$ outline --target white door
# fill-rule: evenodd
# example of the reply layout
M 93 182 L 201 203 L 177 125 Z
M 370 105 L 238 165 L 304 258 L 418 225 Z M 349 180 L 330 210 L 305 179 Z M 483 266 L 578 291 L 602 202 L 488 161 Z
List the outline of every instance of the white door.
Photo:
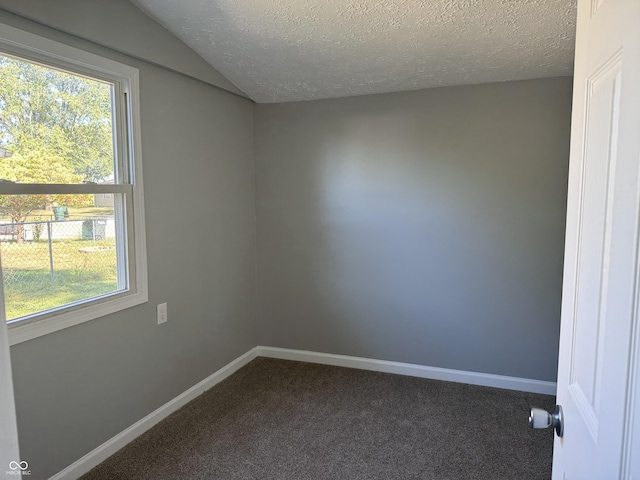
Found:
M 0 277 L 0 476 L 3 472 L 21 470 L 20 460 L 18 450 L 18 442 L 14 400 L 8 336 L 8 331 L 5 318 L 4 305 L 3 283 Z
M 573 104 L 565 260 L 558 382 L 558 402 L 564 409 L 564 437 L 555 439 L 553 477 L 558 480 L 640 478 L 640 472 L 631 472 L 639 464 L 632 456 L 640 456 L 640 445 L 631 446 L 633 423 L 640 424 L 640 399 L 635 400 L 640 327 L 638 313 L 638 238 L 640 209 L 640 0 L 579 0 Z

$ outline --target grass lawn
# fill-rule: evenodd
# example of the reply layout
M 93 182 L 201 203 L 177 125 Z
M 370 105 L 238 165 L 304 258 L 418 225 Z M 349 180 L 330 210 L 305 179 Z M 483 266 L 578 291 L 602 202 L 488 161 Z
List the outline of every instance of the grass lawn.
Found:
M 48 241 L 23 243 L 3 242 L 0 246 L 2 257 L 6 311 L 6 315 L 9 320 L 112 292 L 117 290 L 116 254 L 114 239 L 103 240 L 105 241 L 77 240 L 54 241 L 52 245 L 54 269 L 52 274 L 50 269 Z

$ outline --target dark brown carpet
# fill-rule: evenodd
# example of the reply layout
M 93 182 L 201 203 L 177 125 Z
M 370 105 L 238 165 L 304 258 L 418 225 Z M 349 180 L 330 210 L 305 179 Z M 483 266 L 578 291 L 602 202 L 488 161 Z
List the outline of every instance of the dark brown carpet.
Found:
M 532 430 L 526 425 L 530 405 L 552 409 L 555 397 L 305 363 L 258 358 L 163 421 L 84 476 L 84 480 L 149 479 L 337 479 L 341 480 L 446 479 L 550 479 L 553 437 L 551 431 Z

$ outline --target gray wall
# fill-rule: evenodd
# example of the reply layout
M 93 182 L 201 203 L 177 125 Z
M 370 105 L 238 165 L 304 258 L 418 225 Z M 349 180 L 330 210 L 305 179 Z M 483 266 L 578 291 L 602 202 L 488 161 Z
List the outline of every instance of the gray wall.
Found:
M 555 381 L 558 345 L 570 120 L 571 78 L 556 78 L 295 103 L 255 106 L 258 243 L 259 344 L 359 356 L 449 368 Z
M 49 477 L 256 345 L 255 312 L 255 241 L 253 147 L 253 104 L 248 100 L 223 92 L 205 84 L 56 33 L 0 12 L 0 22 L 7 23 L 128 63 L 140 69 L 142 138 L 150 301 L 148 303 L 11 347 L 21 453 L 21 458 L 29 462 L 33 480 Z M 160 302 L 168 302 L 169 323 L 157 326 L 154 309 Z M 118 35 L 118 29 L 105 27 L 102 34 Z M 157 50 L 173 47 L 162 43 L 154 45 Z M 57 2 L 62 16 L 64 2 Z

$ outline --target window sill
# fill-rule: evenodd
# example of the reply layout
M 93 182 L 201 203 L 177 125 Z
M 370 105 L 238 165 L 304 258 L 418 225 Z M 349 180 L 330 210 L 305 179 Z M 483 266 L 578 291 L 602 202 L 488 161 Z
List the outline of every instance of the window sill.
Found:
M 31 318 L 26 318 L 8 323 L 9 342 L 10 346 L 17 344 L 70 327 L 148 302 L 148 295 L 146 291 L 134 293 L 118 293 L 88 302 L 82 302 L 77 305 L 63 307 L 56 311 L 35 315 Z

